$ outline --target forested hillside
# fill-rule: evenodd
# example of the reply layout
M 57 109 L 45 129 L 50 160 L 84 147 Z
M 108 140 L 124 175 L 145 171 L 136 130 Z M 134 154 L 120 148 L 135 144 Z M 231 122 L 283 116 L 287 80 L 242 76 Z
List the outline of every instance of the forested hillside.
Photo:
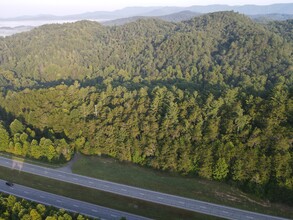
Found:
M 0 85 L 2 89 L 0 100 L 0 150 L 15 154 L 48 161 L 69 160 L 76 149 L 85 154 L 99 155 L 104 154 L 120 159 L 159 169 L 235 183 L 258 194 L 272 199 L 292 203 L 293 199 L 293 152 L 292 148 L 293 102 L 292 96 L 293 62 L 292 29 L 292 22 L 288 21 L 264 25 L 255 23 L 245 16 L 231 12 L 220 12 L 201 16 L 185 22 L 173 23 L 152 19 L 139 21 L 116 27 L 105 27 L 95 22 L 83 21 L 72 24 L 54 25 L 46 25 L 28 32 L 0 39 Z

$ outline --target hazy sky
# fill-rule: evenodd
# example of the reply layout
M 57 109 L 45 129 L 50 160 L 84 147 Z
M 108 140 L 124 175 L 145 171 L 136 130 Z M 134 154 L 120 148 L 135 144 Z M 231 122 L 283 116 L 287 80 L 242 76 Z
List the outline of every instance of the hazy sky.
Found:
M 104 10 L 110 11 L 130 6 L 181 6 L 202 5 L 217 4 L 240 5 L 249 4 L 264 5 L 276 3 L 293 3 L 293 0 L 220 0 L 175 0 L 0 0 L 0 17 L 3 18 L 25 15 L 51 14 L 58 15 L 63 15 L 87 12 L 91 11 L 95 11 Z

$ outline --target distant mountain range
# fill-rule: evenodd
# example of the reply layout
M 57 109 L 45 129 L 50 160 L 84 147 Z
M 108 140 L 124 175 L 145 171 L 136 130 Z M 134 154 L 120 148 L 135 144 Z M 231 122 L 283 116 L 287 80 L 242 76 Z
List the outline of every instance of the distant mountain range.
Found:
M 254 20 L 258 22 L 277 21 L 281 21 L 286 20 L 293 19 L 293 14 L 267 14 L 263 15 L 259 14 L 260 15 L 251 15 L 250 17 Z
M 256 15 L 279 14 L 284 14 L 293 15 L 293 3 L 283 4 L 275 4 L 262 6 L 254 5 L 233 6 L 225 5 L 215 5 L 201 6 L 179 7 L 128 7 L 120 10 L 112 11 L 102 11 L 90 12 L 79 14 L 63 16 L 46 15 L 28 16 L 23 16 L 12 18 L 0 18 L 0 21 L 12 21 L 35 20 L 81 20 L 85 19 L 102 20 L 110 20 L 129 17 L 138 16 L 163 16 L 171 14 L 178 13 L 184 11 L 188 11 L 198 13 L 207 13 L 219 11 L 233 11 L 241 13 L 248 15 Z
M 202 15 L 203 14 L 189 11 L 182 11 L 180 12 L 171 14 L 160 16 L 136 16 L 124 18 L 116 19 L 108 21 L 100 22 L 104 25 L 111 26 L 117 25 L 121 25 L 141 19 L 155 18 L 160 19 L 165 21 L 174 22 L 178 22 L 182 21 L 189 20 L 194 17 Z
M 38 26 L 49 23 L 55 23 L 74 22 L 80 20 L 94 20 L 108 26 L 121 25 L 141 19 L 154 18 L 172 22 L 178 22 L 188 20 L 194 17 L 204 14 L 217 11 L 233 11 L 245 14 L 257 22 L 279 21 L 293 19 L 293 3 L 288 4 L 277 4 L 264 6 L 250 5 L 239 6 L 217 5 L 202 6 L 180 7 L 130 7 L 110 12 L 108 11 L 100 11 L 64 16 L 45 15 L 29 16 L 23 16 L 12 18 L 0 18 L 0 36 L 8 36 L 30 30 Z M 14 27 L 11 23 L 18 23 Z
M 140 19 L 148 19 L 153 18 L 171 22 L 177 22 L 189 20 L 195 17 L 203 15 L 202 13 L 198 13 L 190 11 L 181 11 L 181 12 L 160 16 L 136 16 L 124 18 L 117 19 L 101 22 L 104 25 L 110 26 L 119 25 L 124 25 L 124 24 L 136 21 Z M 256 15 L 248 15 L 250 18 L 257 22 L 279 21 L 293 19 L 293 14 L 260 14 Z

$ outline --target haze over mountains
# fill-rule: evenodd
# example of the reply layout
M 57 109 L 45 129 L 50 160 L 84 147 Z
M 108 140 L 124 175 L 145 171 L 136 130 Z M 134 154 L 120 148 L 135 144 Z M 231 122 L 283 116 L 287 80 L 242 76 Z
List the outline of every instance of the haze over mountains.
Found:
M 34 20 L 68 20 L 93 19 L 102 20 L 106 19 L 109 20 L 128 17 L 137 16 L 161 16 L 176 13 L 183 11 L 189 11 L 199 13 L 207 13 L 219 11 L 233 11 L 241 13 L 248 15 L 267 14 L 293 14 L 293 2 L 288 4 L 276 4 L 263 6 L 253 5 L 234 6 L 224 5 L 220 5 L 196 6 L 184 7 L 128 7 L 120 10 L 110 11 L 102 11 L 88 12 L 80 14 L 69 15 L 65 16 L 44 15 L 30 16 L 24 16 L 12 18 L 0 18 L 0 21 L 11 21 Z
M 11 18 L 0 18 L 0 36 L 9 36 L 13 34 L 31 30 L 35 27 L 38 26 L 49 23 L 59 23 L 74 22 L 80 20 L 94 20 L 102 23 L 106 25 L 121 25 L 143 18 L 152 17 L 167 21 L 176 22 L 187 20 L 199 15 L 212 12 L 221 11 L 235 11 L 249 16 L 253 19 L 259 22 L 265 22 L 273 20 L 287 20 L 293 18 L 293 3 L 275 4 L 263 6 L 253 5 L 234 6 L 224 5 L 193 6 L 187 7 L 129 7 L 113 11 L 101 11 L 89 12 L 64 16 L 59 16 L 44 14 L 33 16 L 22 16 Z

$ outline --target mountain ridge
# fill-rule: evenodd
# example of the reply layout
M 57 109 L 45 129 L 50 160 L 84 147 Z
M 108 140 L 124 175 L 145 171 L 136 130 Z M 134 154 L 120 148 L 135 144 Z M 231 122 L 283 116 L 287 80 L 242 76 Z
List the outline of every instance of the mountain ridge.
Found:
M 179 28 L 177 32 L 179 33 L 183 26 L 193 29 L 197 29 L 193 25 L 200 21 L 202 23 L 196 24 L 199 28 L 198 31 L 205 27 L 204 24 L 208 21 L 215 20 L 216 18 L 220 20 L 227 18 L 228 20 L 222 23 L 228 22 L 238 24 L 239 22 L 246 23 L 252 26 L 250 29 L 256 28 L 262 30 L 264 26 L 255 24 L 246 16 L 232 12 L 216 12 L 209 14 L 203 15 L 184 22 L 180 24 L 165 22 L 152 18 L 146 20 L 142 19 L 138 21 L 127 24 L 117 28 L 121 36 L 117 33 L 113 36 L 116 30 L 115 27 L 111 28 L 108 28 L 99 23 L 92 21 L 81 21 L 74 23 L 63 24 L 45 25 L 22 34 L 9 37 L 2 42 L 11 41 L 18 38 L 20 42 L 25 40 L 21 39 L 25 36 L 31 36 L 27 39 L 35 39 L 35 44 L 40 45 L 50 45 L 46 42 L 53 42 L 68 53 L 73 53 L 69 50 L 85 51 L 84 56 L 92 59 L 96 56 L 88 54 L 87 50 L 91 51 L 91 47 L 99 42 L 101 48 L 96 48 L 99 50 L 104 50 L 106 54 L 109 53 L 108 58 L 104 57 L 103 59 L 111 60 L 115 63 L 122 63 L 127 62 L 123 56 L 121 57 L 121 61 L 119 61 L 111 54 L 115 54 L 114 51 L 110 52 L 106 45 L 113 41 L 120 41 L 122 37 L 128 36 L 121 42 L 125 42 L 123 47 L 132 47 L 131 42 L 135 42 L 135 40 L 123 32 L 128 31 L 132 32 L 132 28 L 139 30 L 136 35 L 149 38 L 146 42 L 156 37 L 159 33 L 152 31 L 154 30 L 162 32 L 162 40 L 167 42 L 166 36 L 172 37 L 174 33 L 174 28 Z M 46 57 L 54 63 L 56 64 L 60 62 L 61 57 L 55 61 L 51 59 L 55 57 L 60 57 L 50 48 L 40 48 L 35 51 L 34 47 L 32 46 L 31 42 L 23 42 L 26 53 L 31 53 L 31 56 L 39 55 L 41 57 Z M 78 45 L 76 40 L 72 37 L 75 32 L 80 32 L 84 37 L 83 43 L 79 43 L 85 48 L 73 48 L 69 45 Z M 13 47 L 17 48 L 19 46 L 15 45 L 9 50 L 14 51 L 17 60 L 25 59 L 26 55 L 24 54 L 19 54 L 18 50 L 13 49 Z M 77 63 L 81 64 L 84 62 L 89 63 L 86 65 L 92 65 L 79 54 L 75 54 L 74 57 L 78 59 Z M 209 23 L 210 28 L 209 32 L 215 31 L 214 38 L 220 31 L 215 27 L 211 28 L 213 24 Z M 36 67 L 32 67 L 31 72 L 36 72 L 35 74 L 39 75 Z M 92 61 L 90 62 L 100 63 L 101 67 L 104 64 L 100 60 Z M 133 58 L 141 55 L 137 54 L 128 55 Z M 18 66 L 15 71 L 22 74 L 29 74 L 22 71 L 17 71 Z M 173 54 L 167 62 L 171 64 Z M 52 51 L 51 56 L 46 55 L 48 51 Z M 89 70 L 82 69 L 80 71 L 84 71 L 83 75 Z M 10 69 L 16 64 L 12 63 L 8 69 Z M 146 47 L 145 43 L 142 42 L 141 46 Z M 182 59 L 183 64 L 187 58 L 186 57 Z M 45 35 L 41 37 L 37 37 L 38 34 Z M 235 21 L 227 21 L 232 19 L 234 19 L 235 16 Z M 61 39 L 60 37 L 61 32 L 63 37 Z M 112 49 L 116 51 L 117 47 Z M 116 54 L 120 54 L 122 52 L 117 52 Z M 44 78 L 43 80 L 47 81 L 48 79 Z M 209 38 L 213 36 L 206 36 Z M 143 48 L 141 48 L 143 54 Z
M 136 16 L 161 16 L 174 13 L 177 13 L 181 11 L 190 11 L 198 13 L 209 13 L 219 11 L 233 11 L 242 13 L 247 15 L 266 14 L 272 14 L 276 13 L 281 14 L 293 14 L 293 3 L 279 3 L 281 4 L 261 5 L 238 5 L 234 6 L 217 4 L 205 6 L 197 6 L 197 5 L 186 7 L 163 7 L 128 7 L 121 9 L 113 11 L 98 11 L 62 16 L 49 15 L 29 16 L 23 16 L 12 18 L 0 18 L 0 21 L 7 21 L 30 20 L 38 20 L 47 19 L 52 20 L 56 19 L 60 20 L 77 19 L 113 19 L 129 17 Z

